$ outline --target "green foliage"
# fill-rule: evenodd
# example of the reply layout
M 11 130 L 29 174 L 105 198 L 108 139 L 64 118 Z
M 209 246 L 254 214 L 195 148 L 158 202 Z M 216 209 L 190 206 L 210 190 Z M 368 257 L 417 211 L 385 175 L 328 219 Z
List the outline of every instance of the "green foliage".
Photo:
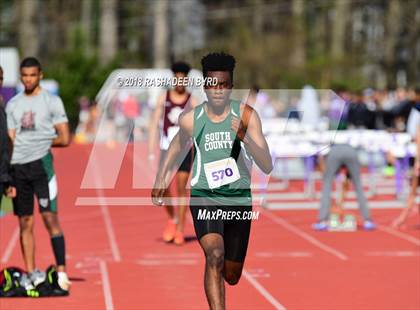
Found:
M 60 89 L 60 96 L 63 101 L 71 124 L 73 129 L 77 125 L 79 108 L 77 102 L 79 97 L 86 96 L 92 100 L 94 100 L 100 88 L 112 71 L 119 66 L 119 59 L 117 58 L 109 64 L 105 65 L 101 65 L 97 55 L 93 51 L 89 56 L 86 52 L 84 45 L 83 37 L 80 31 L 76 30 L 74 34 L 72 47 L 64 52 L 57 55 L 49 63 L 45 71 L 45 78 L 50 78 L 58 81 Z
M 4 196 L 3 197 L 0 207 L 0 216 L 9 212 L 12 212 L 13 210 L 12 200 L 11 199 Z

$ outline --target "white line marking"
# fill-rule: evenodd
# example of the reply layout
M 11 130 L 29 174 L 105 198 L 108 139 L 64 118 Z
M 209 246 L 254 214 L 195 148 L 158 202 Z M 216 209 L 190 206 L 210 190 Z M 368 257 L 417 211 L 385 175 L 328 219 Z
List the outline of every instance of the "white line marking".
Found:
M 366 256 L 371 256 L 390 257 L 416 257 L 420 255 L 420 253 L 417 251 L 371 251 L 373 252 L 368 252 L 367 251 Z
M 420 240 L 414 237 L 404 233 L 398 231 L 388 227 L 382 225 L 378 225 L 378 229 L 382 231 L 392 235 L 408 241 L 418 246 L 420 246 Z
M 7 263 L 14 249 L 19 238 L 19 229 L 20 228 L 16 227 L 12 235 L 1 259 L 1 263 L 3 264 Z
M 269 218 L 274 222 L 280 225 L 286 229 L 294 233 L 304 239 L 310 243 L 326 252 L 331 254 L 342 260 L 348 260 L 348 257 L 343 253 L 325 244 L 303 231 L 291 224 L 269 212 L 261 209 L 261 213 Z
M 264 258 L 287 258 L 291 257 L 295 258 L 304 257 L 311 257 L 314 255 L 313 254 L 309 252 L 299 251 L 292 252 L 294 251 L 290 252 L 257 252 L 255 253 L 255 257 Z
M 114 308 L 110 283 L 109 278 L 107 267 L 105 261 L 101 260 L 99 263 L 100 270 L 101 276 L 102 281 L 103 291 L 105 302 L 106 310 L 113 310 Z
M 104 205 L 101 205 L 100 207 L 104 220 L 107 234 L 111 249 L 114 261 L 119 262 L 121 261 L 121 257 L 119 249 L 117 244 L 115 235 L 113 227 L 109 213 L 108 207 Z
M 284 310 L 286 310 L 286 308 L 268 292 L 255 278 L 244 269 L 242 274 L 245 278 L 270 304 L 274 306 L 275 309 Z
M 101 213 L 104 219 L 105 225 L 106 230 L 110 246 L 114 261 L 119 262 L 121 261 L 121 257 L 117 242 L 116 241 L 115 233 L 113 227 L 110 215 L 109 214 L 108 206 L 104 202 L 104 191 L 102 188 L 102 181 L 99 177 L 97 173 L 94 174 L 94 179 L 96 190 L 97 196 L 100 203 L 100 207 Z M 97 166 L 95 164 L 95 172 L 97 172 L 96 169 Z

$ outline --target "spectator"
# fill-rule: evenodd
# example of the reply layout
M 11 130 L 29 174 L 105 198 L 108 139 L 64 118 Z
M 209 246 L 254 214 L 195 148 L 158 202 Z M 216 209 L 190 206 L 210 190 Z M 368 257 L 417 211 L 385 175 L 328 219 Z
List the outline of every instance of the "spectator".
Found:
M 349 176 L 355 187 L 360 210 L 364 219 L 363 228 L 366 230 L 371 230 L 375 229 L 375 224 L 372 222 L 361 182 L 360 169 L 360 165 L 357 152 L 352 146 L 345 144 L 337 144 L 332 146 L 326 160 L 323 181 L 323 186 L 321 200 L 321 206 L 319 211 L 318 222 L 313 225 L 313 228 L 320 231 L 328 229 L 327 221 L 329 216 L 331 200 L 331 191 L 334 179 L 336 175 L 342 167 L 346 168 Z
M 362 92 L 357 92 L 353 97 L 351 102 L 349 106 L 348 118 L 348 122 L 349 128 L 364 129 L 374 129 L 374 119 L 375 115 L 373 111 L 370 111 L 363 100 Z

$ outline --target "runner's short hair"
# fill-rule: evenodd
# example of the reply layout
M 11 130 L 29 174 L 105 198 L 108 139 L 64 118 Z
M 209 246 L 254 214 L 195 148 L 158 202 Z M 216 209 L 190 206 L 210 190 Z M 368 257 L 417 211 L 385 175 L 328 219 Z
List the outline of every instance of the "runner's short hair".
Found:
M 39 70 L 40 71 L 42 70 L 40 62 L 34 57 L 28 57 L 24 59 L 23 59 L 20 65 L 20 69 L 24 68 L 33 67 L 37 67 Z
M 233 81 L 233 73 L 235 66 L 236 60 L 232 55 L 222 52 L 213 52 L 215 53 L 210 53 L 203 57 L 201 61 L 203 71 L 203 75 L 206 76 L 209 71 L 228 71 L 230 74 Z
M 174 74 L 179 73 L 183 73 L 187 76 L 191 68 L 190 67 L 187 63 L 183 62 L 179 61 L 181 62 L 176 62 L 172 64 L 171 69 L 172 70 Z

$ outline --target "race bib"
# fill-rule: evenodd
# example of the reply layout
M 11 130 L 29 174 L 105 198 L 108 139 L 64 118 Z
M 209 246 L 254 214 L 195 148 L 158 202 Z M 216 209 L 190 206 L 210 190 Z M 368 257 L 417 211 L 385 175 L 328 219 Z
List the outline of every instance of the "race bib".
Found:
M 207 163 L 204 164 L 204 169 L 208 184 L 210 189 L 214 189 L 222 186 L 228 184 L 232 183 L 240 179 L 239 171 L 235 160 L 231 157 L 224 159 Z

